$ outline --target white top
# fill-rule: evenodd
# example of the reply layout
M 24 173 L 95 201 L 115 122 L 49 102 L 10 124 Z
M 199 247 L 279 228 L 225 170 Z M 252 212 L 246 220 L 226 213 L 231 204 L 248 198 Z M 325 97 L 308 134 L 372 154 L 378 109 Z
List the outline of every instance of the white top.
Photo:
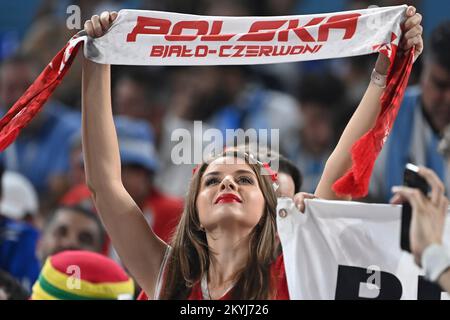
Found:
M 171 246 L 167 245 L 162 263 L 161 264 L 157 280 L 155 287 L 154 295 L 153 299 L 155 300 L 159 300 L 163 282 L 163 277 L 169 256 L 172 250 Z

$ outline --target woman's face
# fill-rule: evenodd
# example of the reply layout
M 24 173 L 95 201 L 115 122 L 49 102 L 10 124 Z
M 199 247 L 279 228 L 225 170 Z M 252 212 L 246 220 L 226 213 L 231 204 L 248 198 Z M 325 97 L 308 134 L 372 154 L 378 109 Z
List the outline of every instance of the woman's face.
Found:
M 258 223 L 262 217 L 265 205 L 265 201 L 256 176 L 250 166 L 246 164 L 244 160 L 239 158 L 222 157 L 213 161 L 207 168 L 202 177 L 200 184 L 200 188 L 196 202 L 200 223 L 208 231 L 212 231 L 218 228 L 242 228 L 253 229 Z

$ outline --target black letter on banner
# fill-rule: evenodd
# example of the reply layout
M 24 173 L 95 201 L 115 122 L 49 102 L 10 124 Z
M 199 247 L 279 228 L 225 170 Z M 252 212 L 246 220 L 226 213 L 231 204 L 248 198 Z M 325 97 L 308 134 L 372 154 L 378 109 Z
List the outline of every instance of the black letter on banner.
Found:
M 442 290 L 440 286 L 427 280 L 422 276 L 419 276 L 418 285 L 418 300 L 441 300 L 441 298 Z
M 372 300 L 369 298 L 359 296 L 360 284 L 365 284 L 370 276 L 367 272 L 367 269 L 358 267 L 346 266 L 339 265 L 337 279 L 335 299 L 338 300 Z M 377 297 L 371 299 L 378 300 L 399 300 L 402 295 L 402 287 L 400 281 L 391 273 L 380 271 L 380 284 L 381 288 Z

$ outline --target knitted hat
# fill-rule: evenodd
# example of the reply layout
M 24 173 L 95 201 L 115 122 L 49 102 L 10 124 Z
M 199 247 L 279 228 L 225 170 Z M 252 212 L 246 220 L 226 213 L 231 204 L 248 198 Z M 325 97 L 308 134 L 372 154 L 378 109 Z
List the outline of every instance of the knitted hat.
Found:
M 46 261 L 38 279 L 32 289 L 31 300 L 119 300 L 132 299 L 134 295 L 134 282 L 125 272 L 120 266 L 111 259 L 97 253 L 85 251 L 65 251 L 49 257 Z

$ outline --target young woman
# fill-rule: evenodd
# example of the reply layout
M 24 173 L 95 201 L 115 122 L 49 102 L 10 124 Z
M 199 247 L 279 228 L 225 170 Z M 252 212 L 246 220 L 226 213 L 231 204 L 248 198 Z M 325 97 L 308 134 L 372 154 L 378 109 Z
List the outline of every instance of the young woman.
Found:
M 247 154 L 235 154 L 217 157 L 201 165 L 191 181 L 184 212 L 170 247 L 156 236 L 149 227 L 140 210 L 122 184 L 119 151 L 111 108 L 110 81 L 110 66 L 97 64 L 85 59 L 83 63 L 82 105 L 83 119 L 83 143 L 86 177 L 98 211 L 117 251 L 122 260 L 149 297 L 169 299 L 227 299 L 288 299 L 288 294 L 282 257 L 275 245 L 276 226 L 275 221 L 276 197 L 269 178 L 260 174 L 261 164 L 252 164 Z M 380 98 L 384 89 L 372 82 L 328 161 L 315 195 L 325 199 L 341 199 L 331 189 L 332 184 L 351 167 L 351 159 L 348 151 L 354 142 L 374 125 L 380 109 Z M 423 49 L 421 19 L 414 7 L 408 7 L 402 49 L 416 48 L 416 58 Z M 106 32 L 118 13 L 103 12 L 100 16 L 95 15 L 85 23 L 85 29 L 90 37 L 100 37 Z M 389 62 L 384 56 L 380 55 L 375 67 L 377 73 L 386 74 Z

